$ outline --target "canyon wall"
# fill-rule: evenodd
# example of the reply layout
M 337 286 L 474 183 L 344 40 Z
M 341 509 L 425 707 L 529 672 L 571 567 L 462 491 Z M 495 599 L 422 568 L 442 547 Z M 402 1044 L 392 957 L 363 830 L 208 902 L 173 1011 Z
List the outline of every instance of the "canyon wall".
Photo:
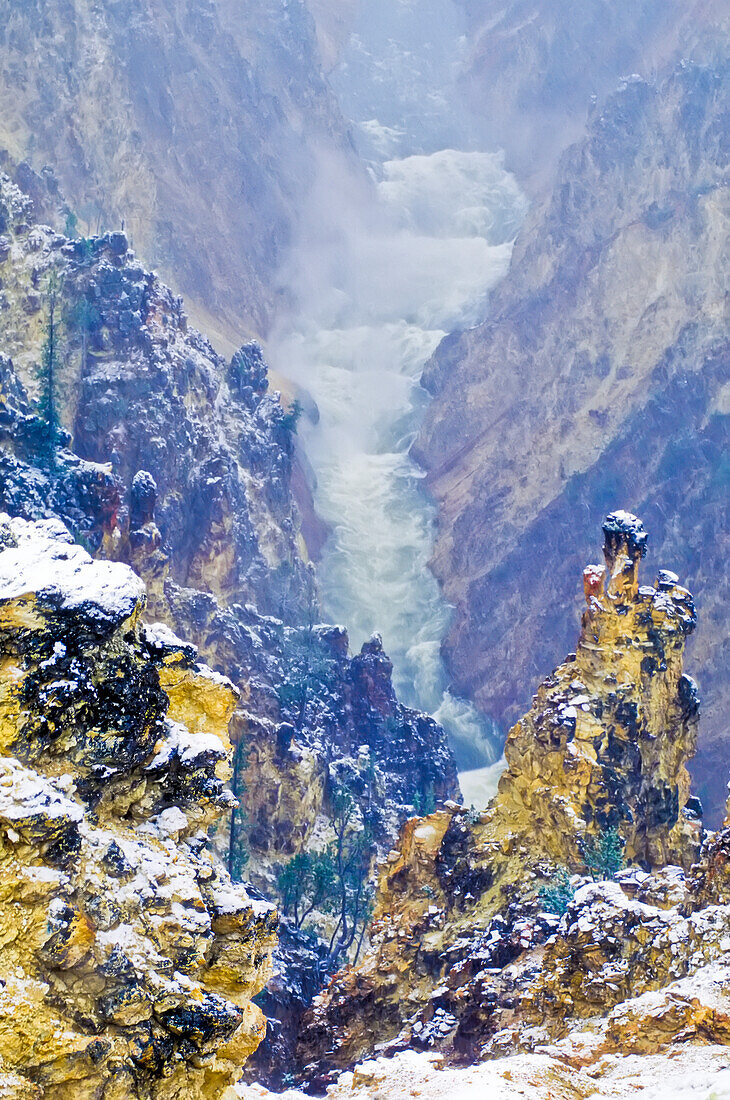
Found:
M 36 3 L 12 0 L 4 5 L 0 33 L 0 142 L 19 160 L 27 159 L 37 172 L 51 164 L 81 231 L 87 235 L 124 226 L 147 265 L 158 265 L 172 285 L 187 295 L 190 308 L 224 346 L 239 342 L 243 333 L 264 333 L 275 301 L 275 274 L 315 168 L 319 147 L 347 152 L 346 128 L 321 73 L 314 23 L 305 3 L 165 0 L 152 8 L 140 0 L 119 0 Z
M 698 802 L 690 797 L 686 764 L 696 745 L 698 700 L 695 684 L 683 671 L 683 650 L 696 622 L 691 594 L 665 569 L 649 585 L 640 575 L 648 535 L 636 517 L 619 511 L 604 522 L 604 564 L 587 566 L 583 575 L 585 606 L 577 649 L 540 684 L 530 710 L 510 731 L 498 793 L 484 812 L 451 807 L 408 823 L 382 869 L 369 952 L 360 965 L 343 970 L 314 1003 L 301 1037 L 300 1056 L 304 1076 L 321 1088 L 361 1057 L 413 1049 L 433 1052 L 457 1066 L 522 1051 L 540 1051 L 572 1066 L 591 1066 L 599 1079 L 608 1053 L 669 1051 L 672 1044 L 726 1042 L 729 1006 L 715 997 L 727 975 L 730 919 L 724 858 L 728 842 L 727 827 L 703 841 Z
M 528 683 L 548 669 L 556 640 L 569 645 L 568 621 L 577 596 L 575 575 L 598 514 L 625 503 L 645 516 L 652 532 L 651 553 L 676 564 L 699 598 L 703 619 L 691 651 L 703 677 L 704 719 L 695 775 L 716 821 L 723 801 L 726 693 L 728 513 L 727 140 L 728 62 L 683 64 L 657 84 L 632 77 L 593 114 L 587 137 L 563 153 L 552 194 L 532 211 L 516 243 L 509 275 L 493 295 L 489 322 L 446 339 L 425 371 L 424 382 L 434 395 L 415 452 L 428 471 L 429 485 L 439 504 L 439 526 L 433 566 L 457 612 L 444 649 L 458 691 L 474 697 L 485 712 L 506 725 L 524 708 Z
M 337 806 L 347 800 L 352 831 L 368 836 L 362 855 L 362 884 L 367 893 L 370 863 L 390 845 L 416 805 L 430 805 L 458 794 L 457 776 L 444 731 L 431 718 L 401 705 L 392 686 L 392 666 L 377 635 L 351 656 L 344 628 L 319 622 L 315 578 L 303 555 L 299 516 L 292 497 L 294 420 L 268 388 L 267 369 L 257 344 L 246 344 L 226 362 L 189 323 L 180 299 L 140 265 L 122 232 L 71 240 L 36 219 L 36 212 L 53 213 L 54 185 L 5 159 L 9 174 L 0 175 L 0 443 L 0 504 L 25 521 L 63 521 L 95 556 L 132 565 L 148 586 L 144 617 L 155 626 L 153 646 L 163 664 L 204 659 L 238 688 L 229 726 L 234 750 L 233 788 L 243 804 L 232 818 L 230 806 L 213 841 L 237 879 L 244 873 L 266 897 L 276 897 L 281 866 L 302 852 L 330 845 Z M 313 940 L 300 937 L 276 965 L 284 968 L 283 997 L 269 1006 L 286 1018 L 270 1030 L 280 1074 L 287 1064 L 281 1029 L 295 1031 L 296 1019 L 317 987 L 306 976 Z M 50 376 L 51 308 L 55 349 L 52 382 Z M 262 1052 L 263 1065 L 274 1072 L 272 1055 Z
M 251 1001 L 269 979 L 277 918 L 274 907 L 253 900 L 207 852 L 207 828 L 231 807 L 228 725 L 238 695 L 232 684 L 142 624 L 145 586 L 125 564 L 94 561 L 56 520 L 29 521 L 0 516 L 0 730 L 0 858 L 3 884 L 0 902 L 3 979 L 0 995 L 0 1086 L 6 1096 L 61 1098 L 219 1096 L 240 1076 L 240 1067 L 265 1034 L 264 1014 Z
M 637 0 L 509 0 L 455 0 L 466 17 L 468 43 L 460 82 L 468 103 L 481 122 L 486 140 L 506 149 L 508 165 L 533 194 L 552 184 L 557 160 L 567 145 L 583 136 L 591 107 L 614 91 L 620 80 L 636 72 L 650 78 L 673 60 L 691 55 L 693 50 L 711 51 L 720 27 L 728 28 L 728 15 L 722 0 Z

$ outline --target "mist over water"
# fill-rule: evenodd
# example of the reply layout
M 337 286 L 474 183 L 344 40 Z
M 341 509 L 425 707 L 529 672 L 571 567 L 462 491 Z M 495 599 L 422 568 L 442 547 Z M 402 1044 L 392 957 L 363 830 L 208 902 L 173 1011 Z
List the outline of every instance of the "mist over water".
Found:
M 273 366 L 300 387 L 306 412 L 300 423 L 300 439 L 314 475 L 316 509 L 333 530 L 318 570 L 325 613 L 348 628 L 353 649 L 378 630 L 394 663 L 394 679 L 402 700 L 434 714 L 447 728 L 461 769 L 480 768 L 498 756 L 498 737 L 468 702 L 452 697 L 439 651 L 451 613 L 428 567 L 434 536 L 435 510 L 423 490 L 422 473 L 408 456 L 428 399 L 419 382 L 424 365 L 446 333 L 478 323 L 487 313 L 489 291 L 506 272 L 515 235 L 525 211 L 525 199 L 496 152 L 437 145 L 451 135 L 467 144 L 465 118 L 450 126 L 454 97 L 451 82 L 460 47 L 453 5 L 431 0 L 417 14 L 411 0 L 377 2 L 365 13 L 370 42 L 359 28 L 333 81 L 358 130 L 363 154 L 368 157 L 372 186 L 334 159 L 322 157 L 320 176 L 303 217 L 301 236 L 281 277 L 293 309 L 280 318 L 267 350 Z M 450 36 L 438 54 L 429 44 L 446 26 Z M 383 70 L 372 50 L 385 49 L 390 62 Z M 428 87 L 419 116 L 419 80 Z M 401 103 L 393 90 L 402 86 L 409 93 Z M 408 71 L 398 71 L 399 56 Z

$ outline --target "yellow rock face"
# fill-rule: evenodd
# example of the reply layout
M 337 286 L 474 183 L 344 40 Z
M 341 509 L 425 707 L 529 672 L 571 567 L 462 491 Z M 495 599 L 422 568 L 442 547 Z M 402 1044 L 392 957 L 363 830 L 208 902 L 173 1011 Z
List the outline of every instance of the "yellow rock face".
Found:
M 583 576 L 587 604 L 575 657 L 563 664 L 539 687 L 532 710 L 511 729 L 505 748 L 507 766 L 492 813 L 495 825 L 529 837 L 531 849 L 578 870 L 582 862 L 578 841 L 604 828 L 619 827 L 627 859 L 655 867 L 671 862 L 689 865 L 699 848 L 699 830 L 680 813 L 689 798 L 690 780 L 685 765 L 696 748 L 698 703 L 694 683 L 682 674 L 683 647 L 696 622 L 692 598 L 672 574 L 662 570 L 654 586 L 640 586 L 638 574 L 646 536 L 639 524 L 625 513 L 615 513 L 604 526 L 606 566 L 587 566 Z
M 45 526 L 0 520 L 0 731 L 0 972 L 0 1095 L 67 1100 L 142 1098 L 158 1100 L 222 1096 L 263 1036 L 266 1021 L 251 1000 L 269 978 L 277 915 L 270 907 L 250 900 L 206 850 L 206 831 L 231 804 L 223 783 L 230 775 L 227 727 L 238 694 L 229 682 L 195 661 L 189 648 L 165 630 L 141 626 L 145 587 L 125 565 L 94 561 L 62 532 Z
M 604 523 L 604 564 L 584 571 L 586 606 L 577 650 L 539 686 L 531 711 L 510 730 L 505 749 L 507 767 L 495 798 L 485 812 L 446 810 L 409 822 L 381 874 L 369 953 L 358 967 L 343 970 L 316 1003 L 301 1042 L 301 1061 L 324 1083 L 331 1068 L 350 1065 L 379 1044 L 450 1045 L 462 1056 L 483 1054 L 493 1032 L 504 1029 L 506 1050 L 518 1042 L 514 1005 L 532 1026 L 552 1017 L 558 1034 L 566 1019 L 603 1012 L 635 993 L 684 977 L 694 951 L 696 966 L 716 960 L 730 924 L 730 913 L 711 921 L 680 914 L 676 906 L 687 903 L 684 875 L 700 853 L 701 827 L 696 810 L 689 803 L 689 778 L 685 765 L 696 745 L 698 705 L 696 687 L 682 672 L 683 645 L 696 622 L 691 596 L 671 573 L 661 570 L 653 586 L 641 586 L 638 574 L 647 538 L 637 518 L 619 511 Z M 586 875 L 587 851 L 613 829 L 619 836 L 625 859 L 644 880 L 645 900 L 630 900 L 630 884 L 609 883 L 613 894 L 585 895 L 566 934 L 546 942 L 558 919 L 540 914 L 539 890 L 556 873 Z M 674 863 L 673 876 L 651 877 L 645 872 Z M 509 963 L 523 955 L 525 964 L 511 973 Z M 605 926 L 615 934 L 601 936 L 600 906 Z

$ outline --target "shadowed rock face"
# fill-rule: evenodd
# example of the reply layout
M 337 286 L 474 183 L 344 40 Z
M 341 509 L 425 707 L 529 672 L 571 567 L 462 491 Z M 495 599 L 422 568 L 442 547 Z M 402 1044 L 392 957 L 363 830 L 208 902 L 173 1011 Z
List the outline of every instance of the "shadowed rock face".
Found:
M 720 753 L 725 735 L 726 692 L 728 505 L 726 456 L 728 444 L 727 223 L 727 61 L 704 66 L 685 64 L 656 86 L 633 78 L 593 116 L 586 139 L 564 153 L 551 197 L 533 213 L 516 244 L 510 273 L 494 296 L 491 321 L 443 343 L 424 375 L 435 396 L 415 449 L 441 510 L 433 565 L 456 612 L 444 652 L 458 690 L 473 697 L 484 711 L 507 726 L 526 705 L 526 685 L 549 668 L 554 644 L 571 645 L 566 625 L 578 596 L 575 579 L 598 515 L 627 501 L 651 529 L 651 554 L 674 563 L 700 600 L 704 618 L 690 649 L 703 678 L 703 730 L 695 772 L 713 820 L 718 820 L 724 795 Z
M 394 1051 L 410 1046 L 443 1049 L 466 1060 L 540 1041 L 521 1034 L 537 1023 L 558 1033 L 570 1016 L 604 1015 L 615 1004 L 645 989 L 658 988 L 687 973 L 697 950 L 705 963 L 721 955 L 730 912 L 695 919 L 675 911 L 663 921 L 652 906 L 691 908 L 683 877 L 698 856 L 702 832 L 696 800 L 690 801 L 686 764 L 696 745 L 698 701 L 695 685 L 682 671 L 683 651 L 696 621 L 691 595 L 665 570 L 652 585 L 642 584 L 638 574 L 648 536 L 641 522 L 629 512 L 616 511 L 603 523 L 605 565 L 589 565 L 584 572 L 585 606 L 577 648 L 539 687 L 531 709 L 510 731 L 505 748 L 507 767 L 487 811 L 446 810 L 408 822 L 381 875 L 369 953 L 361 965 L 342 971 L 315 1003 L 304 1030 L 299 1055 L 307 1076 L 324 1085 L 332 1072 L 368 1054 L 376 1043 Z M 618 883 L 583 885 L 596 843 L 617 830 L 629 868 Z M 543 910 L 538 888 L 554 881 L 555 869 L 562 869 L 566 886 L 565 918 Z M 673 934 L 682 922 L 683 948 L 674 957 Z
M 100 1095 L 153 1098 L 216 1096 L 240 1074 L 240 1067 L 264 1035 L 264 1016 L 250 1001 L 269 978 L 277 917 L 274 908 L 251 900 L 207 850 L 206 829 L 230 808 L 228 723 L 237 699 L 234 686 L 195 661 L 188 648 L 147 632 L 140 619 L 145 600 L 144 584 L 125 564 L 94 561 L 55 520 L 30 523 L 0 515 L 0 861 L 3 885 L 0 892 L 2 1064 L 0 1086 L 19 1089 L 8 1094 L 87 1100 Z
M 12 0 L 4 8 L 0 37 L 0 86 L 4 105 L 0 120 L 0 141 L 19 159 L 28 158 L 36 170 L 52 163 L 70 206 L 79 216 L 79 232 L 94 233 L 125 224 L 146 264 L 160 265 L 168 281 L 189 297 L 190 308 L 215 319 L 216 332 L 237 343 L 244 332 L 264 333 L 273 303 L 273 278 L 315 165 L 315 146 L 345 149 L 345 128 L 321 73 L 313 20 L 301 0 L 287 4 L 230 0 L 161 0 L 153 8 L 141 0 L 123 0 L 38 3 Z
M 194 663 L 199 655 L 241 689 L 229 728 L 236 747 L 235 788 L 243 801 L 229 852 L 229 813 L 220 824 L 215 841 L 238 876 L 242 872 L 271 897 L 281 863 L 327 837 L 335 788 L 349 792 L 373 839 L 372 859 L 388 850 L 414 808 L 459 795 L 455 768 L 444 730 L 431 718 L 400 705 L 392 685 L 392 666 L 377 635 L 351 656 L 344 628 L 318 623 L 315 578 L 300 556 L 299 519 L 291 492 L 292 435 L 276 395 L 267 394 L 267 369 L 257 344 L 246 344 L 226 363 L 188 323 L 181 300 L 139 265 L 120 232 L 76 243 L 34 221 L 34 212 L 54 203 L 42 178 L 29 177 L 36 201 L 6 176 L 0 176 L 0 217 L 7 248 L 1 250 L 0 379 L 0 504 L 15 515 L 54 523 L 61 517 L 96 555 L 131 565 L 147 584 L 148 643 L 162 667 L 160 681 L 176 683 L 181 675 L 177 653 Z M 277 960 L 277 987 L 265 1006 L 278 1017 L 256 1065 L 275 1082 L 289 1069 L 298 1020 L 321 980 L 324 944 L 290 933 Z M 46 424 L 34 401 L 47 315 L 48 280 L 52 271 L 61 278 L 59 315 L 64 318 L 56 388 L 61 444 L 50 461 Z M 120 661 L 121 701 L 136 718 L 145 747 L 154 734 L 144 723 L 157 689 Z M 105 738 L 106 753 L 123 752 L 119 741 Z M 96 719 L 89 709 L 84 729 Z

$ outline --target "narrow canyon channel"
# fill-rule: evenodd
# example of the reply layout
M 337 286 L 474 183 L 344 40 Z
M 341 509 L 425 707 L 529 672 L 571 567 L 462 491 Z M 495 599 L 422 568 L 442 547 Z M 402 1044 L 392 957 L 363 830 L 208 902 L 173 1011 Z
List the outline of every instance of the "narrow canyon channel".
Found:
M 352 121 L 360 164 L 335 163 L 323 155 L 318 183 L 306 205 L 301 232 L 282 276 L 283 299 L 290 305 L 281 312 L 267 352 L 275 370 L 292 381 L 305 407 L 298 433 L 313 480 L 316 509 L 332 530 L 318 568 L 325 615 L 347 626 L 353 649 L 378 630 L 394 663 L 396 688 L 404 702 L 432 713 L 448 731 L 462 775 L 466 801 L 482 801 L 490 784 L 489 766 L 499 754 L 499 733 L 468 702 L 451 694 L 439 649 L 452 613 L 429 569 L 436 513 L 423 487 L 423 474 L 408 455 L 429 397 L 418 382 L 424 365 L 446 333 L 464 329 L 487 316 L 489 292 L 507 271 L 514 238 L 527 208 L 517 181 L 504 169 L 500 151 L 480 147 L 478 122 L 459 106 L 458 77 L 463 42 L 457 9 L 447 0 L 415 4 L 407 0 L 375 0 L 353 32 L 331 79 L 344 113 Z

